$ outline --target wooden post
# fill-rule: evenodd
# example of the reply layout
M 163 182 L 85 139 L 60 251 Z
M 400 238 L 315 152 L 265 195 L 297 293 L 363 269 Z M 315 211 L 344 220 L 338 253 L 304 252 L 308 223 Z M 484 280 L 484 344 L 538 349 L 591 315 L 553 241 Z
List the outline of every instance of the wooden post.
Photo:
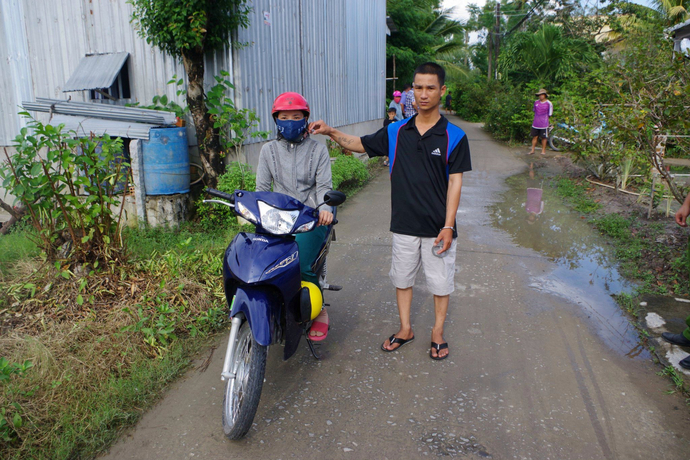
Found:
M 653 202 L 655 190 L 655 186 L 657 178 L 657 174 L 653 173 L 652 177 L 652 181 L 650 195 L 650 201 L 648 209 L 647 218 L 650 219 L 651 217 L 652 212 L 653 208 Z
M 397 81 L 396 74 L 396 57 L 397 56 L 393 55 L 393 91 L 395 91 L 396 87 L 396 79 Z
M 141 147 L 141 140 L 136 140 L 130 141 L 130 153 L 132 173 L 135 190 L 135 200 L 138 224 L 139 228 L 143 228 L 147 224 L 146 207 L 146 193 L 144 179 L 144 168 L 143 157 Z

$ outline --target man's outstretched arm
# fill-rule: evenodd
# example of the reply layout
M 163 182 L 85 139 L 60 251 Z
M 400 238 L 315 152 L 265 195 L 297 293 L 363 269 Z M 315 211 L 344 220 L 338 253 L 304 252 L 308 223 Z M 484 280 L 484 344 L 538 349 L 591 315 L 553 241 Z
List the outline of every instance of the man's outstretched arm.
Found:
M 359 153 L 364 153 L 365 151 L 364 147 L 361 141 L 360 137 L 346 134 L 326 124 L 323 120 L 319 120 L 310 124 L 308 129 L 311 134 L 320 134 L 328 136 L 342 147 L 348 150 Z

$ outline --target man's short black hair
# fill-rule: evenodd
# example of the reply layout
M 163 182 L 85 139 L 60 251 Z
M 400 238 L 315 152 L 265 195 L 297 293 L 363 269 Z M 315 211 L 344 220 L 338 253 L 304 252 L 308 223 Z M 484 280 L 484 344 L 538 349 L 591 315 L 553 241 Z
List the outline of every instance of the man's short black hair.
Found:
M 404 91 L 406 91 L 412 88 L 412 85 L 410 84 L 405 84 L 403 88 Z
M 445 71 L 443 67 L 436 63 L 432 62 L 426 62 L 417 67 L 414 73 L 413 79 L 418 74 L 425 74 L 427 75 L 432 74 L 437 76 L 441 87 L 445 85 Z

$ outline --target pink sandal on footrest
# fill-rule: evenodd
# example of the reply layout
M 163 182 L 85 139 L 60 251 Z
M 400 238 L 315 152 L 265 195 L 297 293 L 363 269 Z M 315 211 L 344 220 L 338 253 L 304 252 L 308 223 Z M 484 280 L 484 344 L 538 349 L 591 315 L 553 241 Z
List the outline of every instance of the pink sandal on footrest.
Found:
M 329 320 L 325 308 L 324 308 L 314 320 L 309 330 L 308 335 L 308 339 L 312 341 L 320 341 L 324 340 L 327 336 L 330 329 Z M 323 334 L 319 336 L 315 335 L 312 335 L 312 333 L 316 334 L 320 333 Z

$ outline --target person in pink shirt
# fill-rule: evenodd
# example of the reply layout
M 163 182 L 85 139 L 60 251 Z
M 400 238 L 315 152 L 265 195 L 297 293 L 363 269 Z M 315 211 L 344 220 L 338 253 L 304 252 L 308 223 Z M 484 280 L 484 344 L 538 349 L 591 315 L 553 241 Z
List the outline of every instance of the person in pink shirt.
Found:
M 549 118 L 553 112 L 553 105 L 548 99 L 548 94 L 545 89 L 541 89 L 535 94 L 538 98 L 534 103 L 533 108 L 534 114 L 534 118 L 530 134 L 532 138 L 532 146 L 531 151 L 527 154 L 534 154 L 538 139 L 538 138 L 542 138 L 542 149 L 541 154 L 544 156 L 547 142 L 547 130 L 549 126 Z

